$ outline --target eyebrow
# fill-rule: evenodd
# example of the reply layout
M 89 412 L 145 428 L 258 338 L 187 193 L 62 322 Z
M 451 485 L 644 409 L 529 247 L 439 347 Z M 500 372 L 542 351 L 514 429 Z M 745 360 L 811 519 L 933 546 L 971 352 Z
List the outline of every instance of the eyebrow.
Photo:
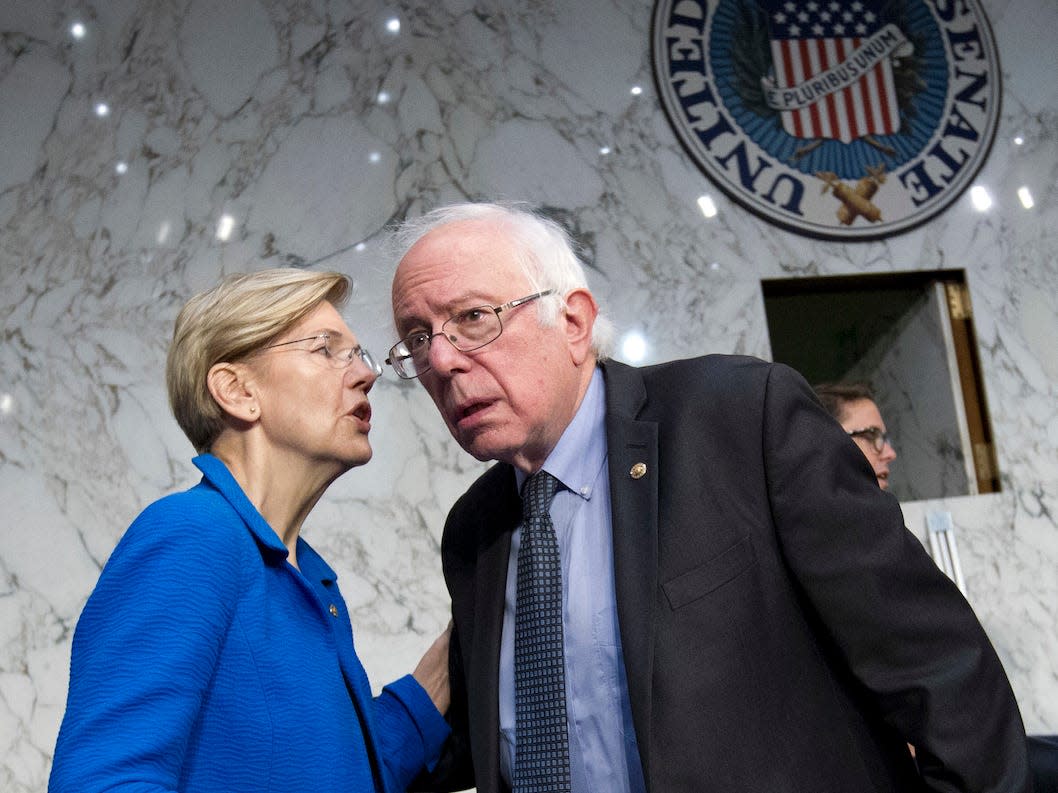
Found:
M 450 301 L 439 310 L 444 312 L 444 322 L 459 313 L 469 309 L 487 305 L 491 307 L 498 304 L 495 300 L 481 293 L 471 292 L 473 293 L 465 293 L 460 297 Z M 415 327 L 428 327 L 429 323 L 420 316 L 409 316 L 396 322 L 397 330 L 402 337 L 414 332 Z
M 315 338 L 326 335 L 337 341 L 343 340 L 347 336 L 342 332 L 332 328 L 324 328 L 314 331 L 306 332 L 309 334 L 304 338 Z

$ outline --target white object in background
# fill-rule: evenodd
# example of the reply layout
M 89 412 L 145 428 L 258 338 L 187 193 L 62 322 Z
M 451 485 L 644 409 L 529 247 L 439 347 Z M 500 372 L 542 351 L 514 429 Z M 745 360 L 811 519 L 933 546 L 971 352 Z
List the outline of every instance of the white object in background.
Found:
M 954 581 L 961 592 L 966 595 L 965 583 L 960 564 L 954 528 L 951 513 L 946 511 L 935 511 L 927 514 L 927 524 L 929 543 L 932 557 L 939 568 L 943 571 Z

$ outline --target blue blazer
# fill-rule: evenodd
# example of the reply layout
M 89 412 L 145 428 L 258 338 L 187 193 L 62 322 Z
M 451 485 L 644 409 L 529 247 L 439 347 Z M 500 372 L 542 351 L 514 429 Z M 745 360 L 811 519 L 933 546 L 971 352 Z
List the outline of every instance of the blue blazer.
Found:
M 96 791 L 210 793 L 317 791 L 401 791 L 418 771 L 435 763 L 448 729 L 424 690 L 410 675 L 394 682 L 375 700 L 354 647 L 348 612 L 332 570 L 304 540 L 297 541 L 300 572 L 287 562 L 287 550 L 218 458 L 204 454 L 193 461 L 205 476 L 197 487 L 156 501 L 136 519 L 114 551 L 82 613 L 74 636 L 67 708 L 58 739 L 49 786 L 51 793 Z

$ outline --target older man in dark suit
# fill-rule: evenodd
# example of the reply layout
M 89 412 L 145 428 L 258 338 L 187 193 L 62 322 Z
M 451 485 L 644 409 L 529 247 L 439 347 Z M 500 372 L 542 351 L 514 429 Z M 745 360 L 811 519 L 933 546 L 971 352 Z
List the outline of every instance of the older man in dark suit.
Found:
M 476 786 L 481 793 L 551 791 L 629 793 L 988 791 L 1029 791 L 1023 726 L 1002 666 L 970 607 L 905 528 L 896 499 L 880 490 L 855 445 L 819 405 L 805 381 L 789 368 L 744 357 L 712 356 L 636 369 L 605 360 L 607 330 L 567 237 L 557 225 L 525 211 L 493 205 L 461 205 L 438 210 L 406 228 L 391 297 L 400 340 L 388 359 L 401 377 L 420 379 L 459 444 L 478 460 L 499 460 L 455 503 L 445 528 L 441 555 L 453 605 L 453 738 L 444 768 L 426 787 Z M 906 750 L 909 742 L 918 748 L 918 767 Z

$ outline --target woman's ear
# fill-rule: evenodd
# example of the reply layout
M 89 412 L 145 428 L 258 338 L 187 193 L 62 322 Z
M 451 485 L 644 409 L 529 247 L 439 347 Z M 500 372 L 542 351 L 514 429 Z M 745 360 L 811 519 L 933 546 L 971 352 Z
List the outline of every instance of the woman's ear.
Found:
M 585 288 L 579 288 L 572 291 L 565 296 L 565 304 L 564 315 L 566 322 L 565 326 L 567 342 L 574 361 L 578 366 L 584 362 L 591 355 L 592 333 L 595 320 L 598 313 L 598 307 L 595 300 L 590 291 Z
M 221 362 L 212 366 L 207 375 L 207 386 L 213 398 L 225 413 L 243 421 L 252 422 L 258 418 L 258 405 L 253 383 L 245 366 L 225 362 Z

